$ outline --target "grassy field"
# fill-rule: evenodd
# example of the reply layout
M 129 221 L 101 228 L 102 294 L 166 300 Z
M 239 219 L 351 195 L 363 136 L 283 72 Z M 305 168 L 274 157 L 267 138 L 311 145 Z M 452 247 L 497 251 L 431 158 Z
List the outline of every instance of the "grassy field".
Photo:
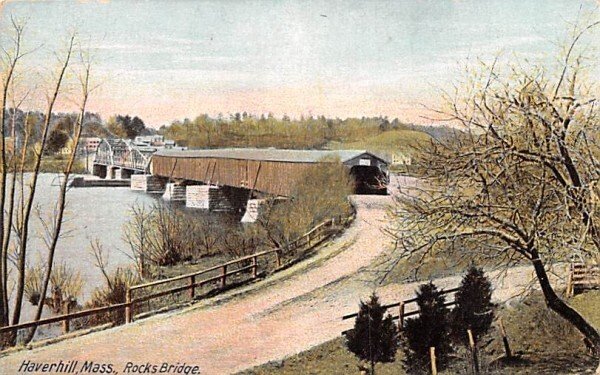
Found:
M 385 154 L 399 151 L 411 155 L 415 152 L 414 147 L 429 141 L 432 138 L 424 132 L 412 130 L 390 130 L 376 135 L 359 140 L 344 142 L 329 142 L 326 147 L 333 149 L 364 149 Z
M 483 374 L 558 374 L 593 373 L 598 361 L 587 355 L 581 336 L 578 332 L 545 306 L 542 296 L 535 293 L 517 303 L 499 308 L 496 314 L 502 317 L 510 340 L 512 351 L 517 355 L 517 359 L 508 363 L 502 360 L 504 353 L 499 335 L 494 328 L 481 342 L 481 359 Z M 359 361 L 345 348 L 344 339 L 340 337 L 280 361 L 275 361 L 243 372 L 244 375 L 305 374 L 359 374 Z M 579 295 L 571 299 L 570 303 L 598 328 L 600 328 L 600 290 Z M 395 363 L 377 364 L 376 371 L 377 375 L 396 374 L 405 374 L 401 363 L 403 355 L 399 350 Z M 465 350 L 458 350 L 451 366 L 440 374 L 467 374 Z
M 68 156 L 58 155 L 54 156 L 47 156 L 43 158 L 41 163 L 40 170 L 43 173 L 58 173 L 62 172 L 65 168 L 67 164 L 68 160 Z M 85 170 L 85 166 L 84 161 L 79 157 L 75 162 L 73 166 L 72 173 L 76 174 L 79 173 L 83 173 Z M 33 162 L 30 168 L 33 169 Z

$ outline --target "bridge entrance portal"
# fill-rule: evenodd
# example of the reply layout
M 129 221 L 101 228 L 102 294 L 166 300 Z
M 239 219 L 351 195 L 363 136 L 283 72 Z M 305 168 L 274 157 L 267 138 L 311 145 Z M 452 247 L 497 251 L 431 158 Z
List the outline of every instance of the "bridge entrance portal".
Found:
M 351 167 L 350 171 L 355 183 L 355 194 L 362 194 L 385 195 L 387 194 L 388 177 L 385 172 L 378 167 L 374 166 L 356 165 Z

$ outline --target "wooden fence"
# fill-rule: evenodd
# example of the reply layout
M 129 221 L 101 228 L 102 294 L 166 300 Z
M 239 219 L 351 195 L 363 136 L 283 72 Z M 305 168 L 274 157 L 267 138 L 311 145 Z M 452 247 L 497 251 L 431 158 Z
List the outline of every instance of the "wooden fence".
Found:
M 566 293 L 568 298 L 585 290 L 594 289 L 600 289 L 600 265 L 596 264 L 575 263 L 571 263 L 567 283 Z
M 0 327 L 0 335 L 20 330 L 59 322 L 63 322 L 63 332 L 67 333 L 70 329 L 69 322 L 75 319 L 118 311 L 125 312 L 125 323 L 129 323 L 134 320 L 136 304 L 189 290 L 189 299 L 194 300 L 196 288 L 212 283 L 217 283 L 220 290 L 227 286 L 227 279 L 232 276 L 247 273 L 253 278 L 257 278 L 258 272 L 259 260 L 274 256 L 278 268 L 282 266 L 282 248 L 275 248 L 246 256 L 199 271 L 161 280 L 130 286 L 126 291 L 126 301 L 122 303 L 79 311 L 41 319 L 37 321 L 32 321 L 4 327 Z M 295 240 L 291 241 L 288 248 L 299 250 L 303 248 L 307 250 L 319 244 L 338 231 L 334 229 L 342 227 L 353 221 L 355 217 L 355 211 L 350 216 L 333 218 L 323 222 Z M 150 289 L 151 293 L 141 296 L 134 296 L 144 289 Z M 156 291 L 151 290 L 161 286 L 167 286 L 167 289 Z M 185 285 L 171 286 L 184 281 Z
M 413 298 L 390 304 L 381 306 L 387 311 L 387 310 L 395 308 L 398 308 L 398 315 L 392 315 L 392 320 L 398 320 L 398 326 L 401 331 L 405 318 L 417 315 L 421 312 L 417 309 L 411 310 L 407 312 L 407 305 L 413 305 L 417 303 L 417 298 L 413 296 Z M 442 290 L 438 293 L 441 295 L 447 295 L 456 293 L 459 289 L 458 287 L 446 290 Z M 348 314 L 343 316 L 342 319 L 343 320 L 355 318 L 360 314 L 357 311 L 356 313 Z M 444 306 L 448 307 L 456 305 L 454 299 L 445 303 Z M 351 330 L 346 330 L 341 333 L 344 335 L 346 334 Z

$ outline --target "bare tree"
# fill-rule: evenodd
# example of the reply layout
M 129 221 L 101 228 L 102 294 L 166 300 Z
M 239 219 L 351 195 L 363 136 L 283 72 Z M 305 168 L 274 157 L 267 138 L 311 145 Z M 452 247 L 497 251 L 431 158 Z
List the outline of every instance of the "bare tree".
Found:
M 198 254 L 197 255 L 201 257 L 204 256 L 210 256 L 216 252 L 219 244 L 224 236 L 225 229 L 223 228 L 221 224 L 211 217 L 203 216 L 197 220 L 195 226 L 196 230 L 195 237 Z
M 72 136 L 72 146 L 67 163 L 62 173 L 63 177 L 60 188 L 50 235 L 50 240 L 48 246 L 48 258 L 46 262 L 46 272 L 42 287 L 41 296 L 45 297 L 52 274 L 55 255 L 58 242 L 61 236 L 66 204 L 66 196 L 69 178 L 71 174 L 77 153 L 77 147 L 79 143 L 85 117 L 86 107 L 90 93 L 93 89 L 90 85 L 91 61 L 81 53 L 82 69 L 78 76 L 81 92 L 81 100 L 78 117 L 75 123 Z M 71 35 L 64 67 L 68 66 L 70 57 L 74 47 L 75 35 Z M 41 318 L 43 307 L 43 303 L 41 300 L 38 304 L 34 320 L 37 321 Z M 30 341 L 35 333 L 36 327 L 34 326 L 29 335 L 26 341 Z M 44 140 L 47 133 L 47 126 L 44 129 Z
M 224 253 L 232 258 L 238 258 L 255 253 L 256 253 L 258 248 L 262 245 L 261 239 L 250 230 L 239 229 L 229 230 L 222 238 L 222 250 Z
M 109 262 L 109 254 L 105 250 L 101 243 L 97 238 L 90 242 L 90 252 L 94 257 L 95 261 L 94 266 L 100 270 L 106 282 L 109 289 L 113 289 L 112 280 L 107 270 Z
M 22 48 L 22 41 L 24 29 L 24 25 L 11 17 L 11 23 L 13 32 L 10 49 L 2 47 L 3 78 L 2 81 L 2 100 L 0 104 L 0 165 L 2 169 L 0 173 L 0 244 L 4 244 L 4 239 L 7 235 L 6 232 L 11 230 L 10 226 L 5 226 L 5 217 L 4 213 L 6 198 L 6 183 L 8 171 L 6 157 L 6 149 L 5 118 L 8 100 L 8 96 L 17 67 L 18 63 L 26 54 Z M 7 262 L 8 254 L 7 246 L 2 246 L 0 273 L 0 277 L 2 284 L 0 288 L 0 319 L 1 325 L 7 325 L 9 321 L 8 290 L 7 288 L 8 280 L 8 266 Z
M 19 324 L 25 288 L 26 277 L 31 267 L 27 268 L 27 254 L 31 217 L 38 188 L 38 181 L 55 105 L 64 92 L 76 47 L 76 37 L 74 33 L 68 38 L 67 47 L 63 54 L 55 54 L 58 58 L 58 67 L 51 81 L 49 91 L 46 96 L 46 108 L 41 123 L 34 121 L 27 115 L 20 133 L 20 142 L 16 141 L 16 123 L 17 109 L 32 95 L 32 89 L 22 89 L 17 81 L 20 72 L 21 60 L 36 49 L 25 51 L 23 47 L 24 24 L 11 17 L 13 36 L 10 48 L 1 45 L 2 57 L 2 100 L 0 107 L 0 139 L 0 243 L 1 247 L 0 260 L 0 326 Z M 91 89 L 89 81 L 92 64 L 81 55 L 81 71 L 76 76 L 79 80 L 81 91 L 81 98 L 79 104 L 79 115 L 71 135 L 73 147 L 62 173 L 63 178 L 57 198 L 57 203 L 50 221 L 41 223 L 46 227 L 46 242 L 49 252 L 47 260 L 41 266 L 44 271 L 35 319 L 40 319 L 48 287 L 52 282 L 54 258 L 58 243 L 62 233 L 68 180 L 74 164 L 87 102 Z M 7 113 L 12 115 L 12 147 L 6 146 Z M 14 333 L 3 338 L 3 344 L 14 344 L 16 337 Z M 9 305 L 9 296 L 14 291 L 12 312 Z M 34 134 L 39 135 L 39 140 L 34 144 L 30 144 Z M 16 285 L 13 291 L 8 290 L 13 281 Z M 9 260 L 14 261 L 14 269 L 9 267 Z M 34 329 L 26 340 L 30 340 L 35 331 Z M 25 171 L 29 172 L 25 182 Z M 7 107 L 12 102 L 12 109 Z M 9 185 L 8 178 L 12 174 Z
M 577 53 L 577 45 L 596 23 L 583 28 L 576 26 L 556 73 L 543 66 L 516 64 L 501 68 L 498 59 L 469 81 L 466 86 L 446 95 L 449 105 L 447 110 L 440 111 L 462 128 L 448 141 L 433 143 L 423 151 L 420 165 L 423 175 L 418 191 L 402 196 L 392 213 L 398 225 L 392 231 L 405 257 L 434 255 L 440 251 L 455 251 L 457 255 L 494 261 L 505 267 L 521 262 L 531 263 L 548 306 L 580 331 L 600 355 L 600 334 L 557 293 L 549 277 L 550 268 L 557 262 L 564 262 L 573 251 L 590 254 L 600 253 L 600 231 L 598 220 L 598 205 L 600 169 L 599 159 L 600 111 L 589 82 L 582 78 L 586 71 L 586 61 L 583 55 Z
M 15 303 L 12 318 L 12 324 L 18 324 L 20 319 L 23 296 L 26 266 L 26 259 L 29 231 L 29 224 L 37 188 L 37 184 L 45 145 L 49 131 L 52 113 L 61 89 L 67 70 L 71 61 L 75 40 L 75 35 L 72 35 L 68 43 L 67 51 L 64 59 L 62 60 L 54 86 L 48 97 L 48 104 L 46 110 L 46 114 L 42 129 L 42 137 L 40 143 L 40 147 L 34 151 L 35 155 L 34 165 L 31 178 L 29 182 L 29 193 L 24 206 L 21 207 L 21 215 L 22 219 L 20 231 L 18 269 L 18 276 Z M 44 298 L 44 294 L 42 294 L 42 299 Z
M 8 293 L 4 290 L 7 284 L 8 270 L 7 266 L 9 247 L 11 243 L 11 235 L 14 231 L 15 197 L 17 185 L 22 183 L 22 178 L 26 155 L 27 145 L 29 142 L 28 116 L 24 118 L 25 125 L 22 150 L 20 159 L 18 156 L 18 144 L 15 130 L 16 128 L 16 120 L 17 114 L 21 106 L 29 95 L 29 91 L 18 99 L 14 89 L 14 79 L 11 83 L 13 87 L 12 98 L 12 113 L 11 117 L 12 129 L 12 150 L 7 150 L 11 162 L 7 164 L 7 174 L 11 169 L 12 175 L 8 189 L 8 207 L 6 213 L 6 220 L 3 238 L 3 242 L 0 249 L 0 257 L 2 264 L 0 274 L 3 278 L 1 283 L 2 287 L 0 293 L 4 299 L 1 303 L 8 307 Z M 6 322 L 8 322 L 8 308 L 6 309 Z
M 149 235 L 152 230 L 152 224 L 151 222 L 153 210 L 143 205 L 135 204 L 130 208 L 129 214 L 130 220 L 124 225 L 123 232 L 123 239 L 129 246 L 129 252 L 125 254 L 132 259 L 136 265 L 139 275 L 143 278 L 148 277 L 148 261 L 154 258 L 149 254 L 150 246 Z
M 130 247 L 128 256 L 135 261 L 141 274 L 147 274 L 149 265 L 156 267 L 174 264 L 182 260 L 190 259 L 195 252 L 197 227 L 193 221 L 180 212 L 162 203 L 158 203 L 150 208 L 134 204 L 130 211 L 130 221 L 124 225 L 123 239 Z
M 65 167 L 62 174 L 62 179 L 54 216 L 48 249 L 48 259 L 46 263 L 46 272 L 42 289 L 42 296 L 46 295 L 52 274 L 52 267 L 54 263 L 54 257 L 61 234 L 66 204 L 66 196 L 69 179 L 77 154 L 77 148 L 81 135 L 81 131 L 85 117 L 85 111 L 86 107 L 92 87 L 90 87 L 90 75 L 92 67 L 89 57 L 85 57 L 81 54 L 81 60 L 83 68 L 78 77 L 81 90 L 81 103 L 79 109 L 79 114 L 73 130 L 72 142 L 73 146 Z M 43 303 L 39 302 L 37 308 L 34 320 L 39 320 L 42 315 Z M 68 65 L 75 38 L 73 34 L 69 46 L 69 50 L 65 64 Z M 29 341 L 32 339 L 36 326 L 30 332 Z M 47 130 L 45 127 L 45 134 Z

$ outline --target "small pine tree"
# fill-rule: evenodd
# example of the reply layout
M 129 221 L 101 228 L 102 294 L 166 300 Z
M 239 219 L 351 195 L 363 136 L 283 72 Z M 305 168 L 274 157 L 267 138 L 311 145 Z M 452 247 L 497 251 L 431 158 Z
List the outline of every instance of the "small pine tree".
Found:
M 374 292 L 367 303 L 361 301 L 360 306 L 359 314 L 355 321 L 354 329 L 347 334 L 347 348 L 361 360 L 369 362 L 371 367 L 371 374 L 374 374 L 374 367 L 375 363 L 380 362 L 385 363 L 394 361 L 399 342 L 399 334 L 396 326 L 393 322 L 390 314 L 384 317 L 385 310 L 379 302 L 377 295 Z
M 485 275 L 483 270 L 472 265 L 468 270 L 461 283 L 460 288 L 455 295 L 456 304 L 452 314 L 452 335 L 456 342 L 462 342 L 468 345 L 468 338 L 467 329 L 471 330 L 476 341 L 488 331 L 493 320 L 493 305 L 491 301 L 492 291 L 492 286 L 490 281 Z
M 448 360 L 448 356 L 452 350 L 450 343 L 450 328 L 448 323 L 449 311 L 445 305 L 445 297 L 442 295 L 434 284 L 431 282 L 427 284 L 422 284 L 416 294 L 416 300 L 420 312 L 418 317 L 413 319 L 409 319 L 404 322 L 402 337 L 402 345 L 405 356 L 404 362 L 404 366 L 408 373 L 427 373 L 430 365 L 430 356 L 429 358 L 430 347 L 435 347 L 438 368 L 443 368 L 446 364 Z

